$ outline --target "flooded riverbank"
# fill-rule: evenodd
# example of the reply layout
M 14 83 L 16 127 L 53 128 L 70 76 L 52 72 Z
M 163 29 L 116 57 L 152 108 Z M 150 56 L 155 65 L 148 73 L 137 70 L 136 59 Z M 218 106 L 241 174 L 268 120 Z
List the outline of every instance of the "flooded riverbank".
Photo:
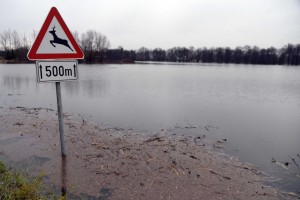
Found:
M 2 155 L 6 157 L 9 162 L 16 163 L 24 170 L 36 175 L 41 173 L 45 174 L 45 183 L 53 184 L 71 197 L 89 197 L 105 199 L 234 199 L 277 199 L 278 192 L 274 189 L 265 186 L 263 182 L 271 177 L 266 177 L 257 167 L 239 161 L 235 158 L 214 151 L 214 149 L 222 146 L 225 140 L 220 139 L 213 142 L 205 137 L 209 133 L 205 128 L 197 135 L 185 135 L 185 130 L 193 127 L 177 127 L 178 130 L 163 129 L 150 135 L 139 133 L 129 130 L 114 128 L 109 128 L 89 121 L 81 116 L 69 114 L 65 114 L 65 136 L 68 157 L 64 160 L 60 155 L 60 149 L 57 117 L 54 110 L 41 108 L 27 108 L 23 107 L 7 108 L 2 107 L 0 119 L 0 148 Z
M 72 82 L 65 82 L 61 84 L 64 111 L 82 115 L 87 121 L 94 121 L 107 127 L 116 127 L 150 135 L 158 130 L 165 129 L 175 129 L 187 127 L 196 127 L 184 130 L 184 134 L 196 136 L 200 132 L 210 130 L 209 136 L 228 140 L 223 150 L 229 154 L 238 158 L 243 161 L 255 164 L 263 171 L 277 178 L 275 182 L 269 182 L 271 186 L 299 194 L 300 183 L 298 166 L 300 161 L 297 156 L 300 152 L 299 146 L 300 114 L 300 68 L 287 66 L 241 65 L 191 64 L 182 64 L 170 65 L 166 63 L 157 65 L 153 64 L 95 65 L 79 65 L 80 80 Z M 55 85 L 50 83 L 40 84 L 36 82 L 35 66 L 31 64 L 18 64 L 12 65 L 0 64 L 0 107 L 41 107 L 56 110 Z M 287 169 L 277 163 L 289 163 Z M 273 162 L 273 158 L 278 162 Z

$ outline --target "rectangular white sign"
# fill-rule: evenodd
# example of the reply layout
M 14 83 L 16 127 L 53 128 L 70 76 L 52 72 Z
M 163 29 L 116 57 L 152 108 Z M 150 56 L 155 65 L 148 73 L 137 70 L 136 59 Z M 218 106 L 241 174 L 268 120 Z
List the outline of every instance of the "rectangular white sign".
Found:
M 78 78 L 78 64 L 76 60 L 68 60 L 64 61 L 37 61 L 36 64 L 37 82 L 57 82 L 71 80 L 77 80 Z

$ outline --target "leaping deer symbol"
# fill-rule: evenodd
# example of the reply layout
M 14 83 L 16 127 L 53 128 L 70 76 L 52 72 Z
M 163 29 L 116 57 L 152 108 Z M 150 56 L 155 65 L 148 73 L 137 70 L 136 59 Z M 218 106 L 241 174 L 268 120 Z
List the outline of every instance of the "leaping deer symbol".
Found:
M 55 47 L 54 43 L 63 45 L 67 47 L 72 51 L 74 50 L 69 46 L 69 45 L 67 40 L 59 38 L 56 34 L 55 31 L 56 33 L 55 29 L 55 25 L 52 29 L 53 30 L 48 32 L 51 33 L 53 35 L 53 39 L 55 40 L 50 40 L 50 42 L 55 48 L 56 46 Z

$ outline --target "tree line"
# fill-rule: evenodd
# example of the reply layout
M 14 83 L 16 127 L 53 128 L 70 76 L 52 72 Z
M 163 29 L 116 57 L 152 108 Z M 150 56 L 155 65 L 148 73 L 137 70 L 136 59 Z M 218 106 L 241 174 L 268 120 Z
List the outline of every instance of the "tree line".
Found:
M 252 64 L 277 65 L 300 65 L 300 44 L 288 44 L 278 49 L 273 47 L 267 48 L 260 48 L 254 45 L 253 47 L 246 45 L 242 47 L 237 47 L 233 49 L 228 47 L 207 48 L 181 47 L 175 47 L 165 50 L 160 48 L 150 49 L 142 47 L 137 50 L 124 50 L 121 46 L 115 49 L 110 49 L 110 41 L 106 36 L 99 32 L 92 30 L 90 30 L 80 35 L 77 31 L 73 32 L 73 36 L 85 54 L 85 59 L 79 62 L 88 63 L 132 63 L 136 61 L 171 62 L 216 63 Z M 20 34 L 16 31 L 9 30 L 0 33 L 0 58 L 1 58 L 7 61 L 22 62 L 28 62 L 27 57 L 27 53 L 36 36 L 36 31 L 33 31 L 31 35 Z
M 158 48 L 151 50 L 144 47 L 140 48 L 136 53 L 136 60 L 141 61 L 173 62 L 177 62 L 214 63 L 223 63 L 230 64 L 228 63 L 241 64 L 252 64 L 275 65 L 300 65 L 300 44 L 297 45 L 289 44 L 281 48 L 277 49 L 273 47 L 267 48 L 260 48 L 256 46 L 252 47 L 247 45 L 243 47 L 237 47 L 233 49 L 228 47 L 206 48 L 207 47 L 194 49 L 196 48 L 193 47 L 188 48 L 184 47 L 175 47 L 165 50 Z
M 10 29 L 1 33 L 0 34 L 0 58 L 4 59 L 8 61 L 13 60 L 17 62 L 26 62 L 27 60 L 27 53 L 29 49 L 29 46 L 31 46 L 30 39 L 26 34 L 20 34 L 16 31 L 11 31 Z M 32 37 L 35 38 L 35 32 L 34 30 Z

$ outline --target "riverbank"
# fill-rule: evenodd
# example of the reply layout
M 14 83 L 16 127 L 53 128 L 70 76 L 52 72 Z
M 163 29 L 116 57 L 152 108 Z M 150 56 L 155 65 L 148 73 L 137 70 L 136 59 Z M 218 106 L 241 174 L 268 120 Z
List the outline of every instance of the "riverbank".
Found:
M 232 157 L 217 153 L 208 144 L 205 135 L 201 134 L 194 136 L 184 135 L 184 129 L 178 133 L 163 129 L 150 135 L 146 135 L 129 130 L 123 130 L 116 128 L 108 128 L 86 120 L 80 116 L 66 113 L 64 118 L 66 147 L 68 155 L 66 159 L 61 159 L 57 117 L 54 110 L 41 108 L 30 108 L 19 107 L 15 108 L 0 108 L 0 150 L 2 154 L 9 162 L 14 163 L 34 175 L 45 174 L 44 182 L 58 187 L 71 198 L 75 196 L 99 198 L 104 199 L 248 199 L 278 199 L 278 191 L 263 185 L 264 178 L 258 168 L 247 163 L 243 163 Z M 215 141 L 215 145 L 222 145 L 222 141 Z

